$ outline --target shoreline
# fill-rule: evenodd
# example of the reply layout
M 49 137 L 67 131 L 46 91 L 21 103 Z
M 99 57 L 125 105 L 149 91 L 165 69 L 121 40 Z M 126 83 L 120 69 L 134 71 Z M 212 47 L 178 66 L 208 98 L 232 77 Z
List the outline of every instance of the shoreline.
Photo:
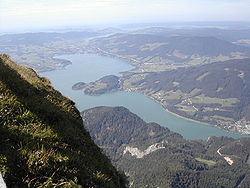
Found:
M 135 91 L 130 91 L 120 89 L 113 91 L 109 91 L 105 93 L 101 94 L 93 95 L 92 94 L 88 96 L 97 96 L 106 95 L 112 93 L 120 92 L 135 93 L 140 94 L 150 99 L 154 102 L 160 105 L 166 113 L 169 113 L 174 116 L 181 119 L 192 122 L 199 124 L 201 124 L 201 126 L 204 126 L 218 129 L 222 131 L 227 132 L 227 133 L 236 135 L 238 138 L 242 138 L 246 137 L 246 138 L 250 137 L 250 134 L 242 134 L 238 132 L 235 132 L 224 129 L 218 126 L 196 120 L 188 118 L 189 117 L 182 116 L 169 110 L 163 106 L 160 102 L 156 100 L 152 97 L 143 93 Z M 158 123 L 161 127 L 165 127 L 166 126 L 162 126 L 164 125 Z M 230 137 L 234 138 L 235 137 L 229 136 L 226 137 Z M 194 139 L 189 139 L 192 140 L 196 140 Z M 142 116 L 141 118 L 143 119 Z M 181 135 L 183 136 L 182 133 Z M 150 120 L 149 122 L 151 122 Z M 185 139 L 187 139 L 186 137 Z
M 214 127 L 215 128 L 219 129 L 228 133 L 235 134 L 241 137 L 244 136 L 246 137 L 250 137 L 250 134 L 242 134 L 238 132 L 235 132 L 227 130 L 215 125 L 200 121 L 189 118 L 188 117 L 182 116 L 176 113 L 171 111 L 165 107 L 164 107 L 162 103 L 150 96 L 144 93 L 136 91 L 133 91 L 119 90 L 122 91 L 134 93 L 132 92 L 137 93 L 138 93 L 143 95 L 149 98 L 155 102 L 161 105 L 162 108 L 167 112 L 175 116 L 176 117 L 189 121 L 196 122 L 194 123 L 202 124 L 202 126 Z
M 201 124 L 205 126 L 217 128 L 221 130 L 225 131 L 229 133 L 236 134 L 236 135 L 250 137 L 250 134 L 242 134 L 238 132 L 235 132 L 227 130 L 215 125 L 200 121 L 196 120 L 183 116 L 180 115 L 176 113 L 171 111 L 165 107 L 164 106 L 162 103 L 155 99 L 151 96 L 144 93 L 138 92 L 136 93 L 139 93 L 151 99 L 155 102 L 161 105 L 162 108 L 167 112 L 179 118 L 194 122 L 200 124 Z M 130 91 L 132 92 L 133 92 L 135 91 Z M 121 90 L 124 91 L 126 90 Z M 129 92 L 129 91 L 125 91 L 128 92 Z
M 176 113 L 171 111 L 165 107 L 162 103 L 151 96 L 146 94 L 142 92 L 134 91 L 129 91 L 122 89 L 117 90 L 119 91 L 132 92 L 139 93 L 149 98 L 155 102 L 161 105 L 161 106 L 164 110 L 165 111 L 175 116 L 176 117 L 189 121 L 196 122 L 194 123 L 202 124 L 202 126 L 204 126 L 213 127 L 224 131 L 233 134 L 235 134 L 242 137 L 243 136 L 249 137 L 250 135 L 248 134 L 242 134 L 238 132 L 235 132 L 227 130 L 215 125 L 200 121 L 183 116 L 180 115 Z M 137 68 L 137 66 L 130 62 L 135 62 L 134 60 L 127 58 L 122 58 L 113 54 L 103 54 L 105 53 L 99 51 L 99 53 L 81 53 L 78 55 L 82 54 L 94 54 L 109 57 L 111 58 L 115 58 L 120 59 L 124 61 L 124 60 L 130 65 L 134 67 L 135 68 L 127 71 L 121 72 L 122 73 L 128 72 Z M 71 62 L 71 63 L 64 66 L 63 69 L 66 69 L 67 66 L 72 64 L 72 62 L 66 59 L 60 58 L 57 57 L 59 56 L 63 56 L 64 54 L 62 55 L 57 55 L 52 58 L 55 58 L 63 60 L 67 60 L 67 61 Z M 77 55 L 78 54 L 71 54 L 73 55 Z M 55 69 L 58 70 L 63 70 L 61 69 Z M 67 55 L 69 55 L 70 54 L 66 54 Z M 47 71 L 45 72 L 50 72 L 48 71 Z M 113 92 L 115 92 L 114 90 Z
M 200 124 L 204 124 L 204 126 L 215 127 L 225 131 L 227 130 L 223 129 L 222 129 L 217 126 L 204 122 L 203 122 L 196 120 L 188 118 L 189 117 L 182 116 L 178 114 L 171 111 L 165 107 L 164 106 L 162 103 L 155 99 L 151 96 L 141 92 L 135 91 L 130 91 L 122 90 L 120 91 L 131 92 L 139 93 L 149 98 L 155 102 L 161 105 L 161 106 L 166 112 L 170 113 L 175 116 L 179 118 L 180 118 L 190 121 Z M 230 133 L 234 133 L 235 132 L 226 131 Z M 241 133 L 240 135 L 242 135 Z

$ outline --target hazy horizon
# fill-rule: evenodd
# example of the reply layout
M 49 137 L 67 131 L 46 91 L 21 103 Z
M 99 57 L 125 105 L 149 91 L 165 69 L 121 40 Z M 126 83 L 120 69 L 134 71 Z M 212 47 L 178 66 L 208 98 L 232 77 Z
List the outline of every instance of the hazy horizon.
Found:
M 24 29 L 54 28 L 61 27 L 68 27 L 102 25 L 109 25 L 135 23 L 175 22 L 223 22 L 227 21 L 240 22 L 250 22 L 250 0 L 222 0 L 218 1 L 212 0 L 157 0 L 127 0 L 123 1 L 107 0 L 73 0 L 69 1 L 63 0 L 52 0 L 54 1 L 44 0 L 37 1 L 31 0 L 25 0 L 21 1 L 13 0 L 2 0 L 0 3 L 0 20 L 1 32 L 13 32 Z

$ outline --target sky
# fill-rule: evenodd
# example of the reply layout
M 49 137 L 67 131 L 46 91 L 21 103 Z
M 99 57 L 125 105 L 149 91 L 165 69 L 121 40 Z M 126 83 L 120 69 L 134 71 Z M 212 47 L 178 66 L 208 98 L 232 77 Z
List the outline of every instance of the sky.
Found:
M 250 0 L 0 0 L 0 31 L 14 31 L 23 28 L 36 28 L 49 27 L 54 28 L 64 26 L 107 24 L 145 23 L 160 22 L 180 22 L 209 21 L 250 21 Z

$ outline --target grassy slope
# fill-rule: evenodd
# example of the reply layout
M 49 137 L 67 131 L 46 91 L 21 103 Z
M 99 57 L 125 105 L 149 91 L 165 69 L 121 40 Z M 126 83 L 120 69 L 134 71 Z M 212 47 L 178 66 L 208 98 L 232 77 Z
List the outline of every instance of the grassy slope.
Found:
M 7 55 L 0 55 L 0 154 L 0 170 L 6 182 L 9 187 L 90 187 L 122 187 L 121 178 L 117 171 L 111 164 L 108 158 L 102 154 L 100 150 L 91 139 L 88 132 L 83 128 L 83 124 L 79 113 L 75 107 L 73 102 L 52 88 L 49 81 L 44 78 L 39 78 L 35 72 L 31 69 L 19 66 L 12 62 Z

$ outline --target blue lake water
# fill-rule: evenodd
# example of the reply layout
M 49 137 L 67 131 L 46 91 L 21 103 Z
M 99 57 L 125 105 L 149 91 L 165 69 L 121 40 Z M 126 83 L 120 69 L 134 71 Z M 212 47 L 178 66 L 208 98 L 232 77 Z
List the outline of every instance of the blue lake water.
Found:
M 119 73 L 134 68 L 125 61 L 108 57 L 96 55 L 96 54 L 75 54 L 73 55 L 66 55 L 58 56 L 55 58 L 65 59 L 71 61 L 73 65 L 69 65 L 63 70 L 58 70 L 42 73 L 40 73 L 41 76 L 48 77 L 51 81 L 53 86 L 63 94 L 71 99 L 76 103 L 76 107 L 81 111 L 90 108 L 98 106 L 124 106 L 147 122 L 155 122 L 175 132 L 179 133 L 188 139 L 206 139 L 210 136 L 228 136 L 236 138 L 243 137 L 243 135 L 235 134 L 210 126 L 178 117 L 166 111 L 160 104 L 149 98 L 143 95 L 138 93 L 118 92 L 110 93 L 98 96 L 93 96 L 85 95 L 82 90 L 78 91 L 72 90 L 72 85 L 78 82 L 89 82 L 94 81 L 106 75 L 119 75 Z

